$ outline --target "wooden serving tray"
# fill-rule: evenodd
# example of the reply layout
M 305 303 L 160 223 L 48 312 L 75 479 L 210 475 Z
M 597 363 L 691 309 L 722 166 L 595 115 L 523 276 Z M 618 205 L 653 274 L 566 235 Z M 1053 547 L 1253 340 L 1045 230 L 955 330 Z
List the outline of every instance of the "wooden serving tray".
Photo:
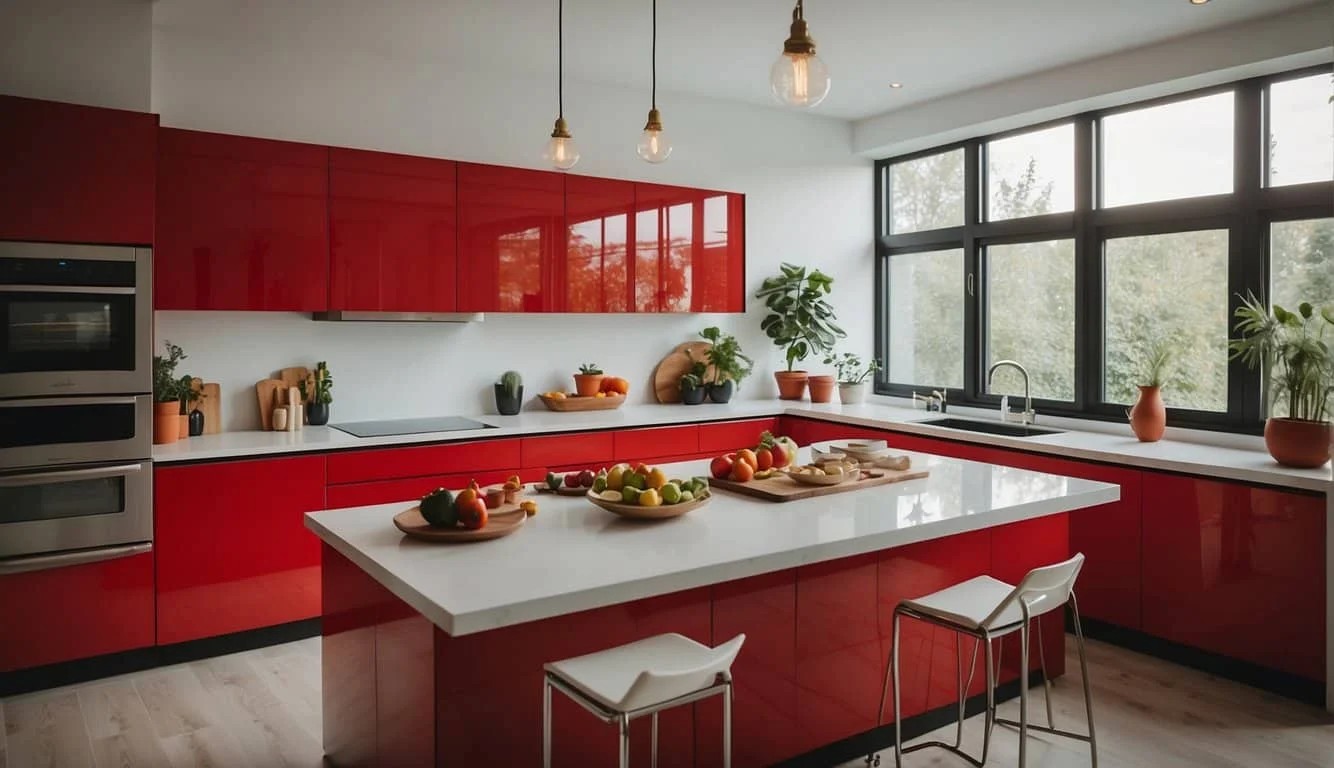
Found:
M 539 395 L 539 397 L 549 410 L 561 412 L 582 411 L 607 410 L 619 408 L 627 400 L 626 396 L 609 394 L 603 397 L 585 397 L 569 395 L 562 399 L 550 398 L 544 395 Z
M 493 510 L 488 510 L 488 521 L 485 527 L 475 530 L 461 528 L 443 528 L 430 526 L 422 517 L 419 505 L 415 505 L 394 516 L 393 521 L 395 526 L 409 537 L 428 541 L 443 542 L 468 542 L 489 540 L 509 535 L 523 526 L 528 515 L 515 504 L 506 504 Z
M 897 470 L 883 469 L 862 470 L 862 479 L 850 480 L 833 485 L 802 485 L 783 474 L 777 474 L 769 478 L 741 483 L 726 479 L 710 478 L 711 487 L 771 501 L 780 502 L 818 497 L 927 477 L 930 470 L 922 469 Z
M 707 505 L 712 497 L 708 496 L 688 502 L 671 505 L 664 504 L 656 507 L 647 507 L 634 504 L 618 503 L 602 499 L 593 494 L 590 490 L 586 495 L 590 502 L 603 509 L 619 516 L 631 519 L 665 519 L 677 517 Z
M 544 483 L 535 483 L 531 485 L 534 492 L 540 494 L 553 494 L 563 496 L 581 496 L 585 495 L 590 490 L 581 486 L 572 488 L 563 484 L 557 489 L 552 489 Z

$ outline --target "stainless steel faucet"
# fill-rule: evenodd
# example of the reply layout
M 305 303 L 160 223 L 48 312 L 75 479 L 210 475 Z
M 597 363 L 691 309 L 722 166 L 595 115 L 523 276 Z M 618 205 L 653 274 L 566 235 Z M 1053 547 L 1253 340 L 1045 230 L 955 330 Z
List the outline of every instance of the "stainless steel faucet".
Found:
M 1012 360 L 1000 360 L 990 366 L 987 378 L 987 386 L 990 387 L 997 369 L 1004 366 L 1009 366 L 1018 370 L 1023 377 L 1025 402 L 1023 411 L 1020 415 L 1022 424 L 1034 424 L 1036 415 L 1033 409 L 1030 394 L 1030 384 L 1028 371 L 1019 363 Z M 1005 412 L 1007 406 L 1003 400 L 1001 417 L 1005 421 L 1009 415 Z

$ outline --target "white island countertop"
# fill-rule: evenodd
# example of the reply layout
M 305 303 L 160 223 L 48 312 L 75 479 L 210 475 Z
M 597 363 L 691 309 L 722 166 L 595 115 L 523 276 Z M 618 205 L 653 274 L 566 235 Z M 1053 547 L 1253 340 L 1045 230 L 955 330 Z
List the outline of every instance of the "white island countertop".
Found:
M 540 496 L 540 512 L 512 535 L 492 541 L 463 544 L 438 544 L 407 539 L 392 525 L 392 517 L 412 502 L 307 513 L 305 526 L 448 634 L 459 636 L 829 560 L 837 559 L 1112 502 L 1120 497 L 1117 485 L 914 453 L 914 468 L 929 468 L 930 477 L 807 500 L 773 503 L 716 490 L 709 505 L 668 521 L 635 521 L 619 518 L 578 497 Z M 706 460 L 666 466 L 669 476 L 707 475 Z

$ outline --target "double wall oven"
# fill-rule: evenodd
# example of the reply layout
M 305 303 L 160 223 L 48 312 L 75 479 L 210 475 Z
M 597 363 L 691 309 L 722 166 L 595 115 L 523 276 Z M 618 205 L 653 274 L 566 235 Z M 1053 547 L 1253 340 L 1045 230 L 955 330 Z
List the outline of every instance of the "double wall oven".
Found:
M 0 575 L 110 559 L 147 552 L 152 548 L 151 394 L 152 336 L 151 254 L 147 248 L 0 242 Z

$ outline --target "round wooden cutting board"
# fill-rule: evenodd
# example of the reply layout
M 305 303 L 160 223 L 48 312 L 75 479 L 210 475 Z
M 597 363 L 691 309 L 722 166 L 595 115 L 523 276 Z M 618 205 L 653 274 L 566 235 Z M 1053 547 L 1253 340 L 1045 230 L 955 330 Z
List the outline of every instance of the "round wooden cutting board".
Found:
M 488 521 L 485 527 L 475 530 L 460 528 L 443 528 L 430 526 L 422 517 L 419 505 L 415 505 L 394 516 L 393 521 L 396 527 L 409 537 L 430 541 L 443 542 L 470 542 L 494 539 L 509 535 L 523 526 L 528 515 L 513 503 L 488 511 Z
M 705 340 L 681 343 L 659 362 L 654 371 L 652 380 L 656 400 L 660 403 L 681 403 L 680 378 L 690 371 L 691 366 L 694 361 L 706 362 L 705 354 L 713 345 Z M 712 365 L 706 372 L 706 377 L 712 376 Z

